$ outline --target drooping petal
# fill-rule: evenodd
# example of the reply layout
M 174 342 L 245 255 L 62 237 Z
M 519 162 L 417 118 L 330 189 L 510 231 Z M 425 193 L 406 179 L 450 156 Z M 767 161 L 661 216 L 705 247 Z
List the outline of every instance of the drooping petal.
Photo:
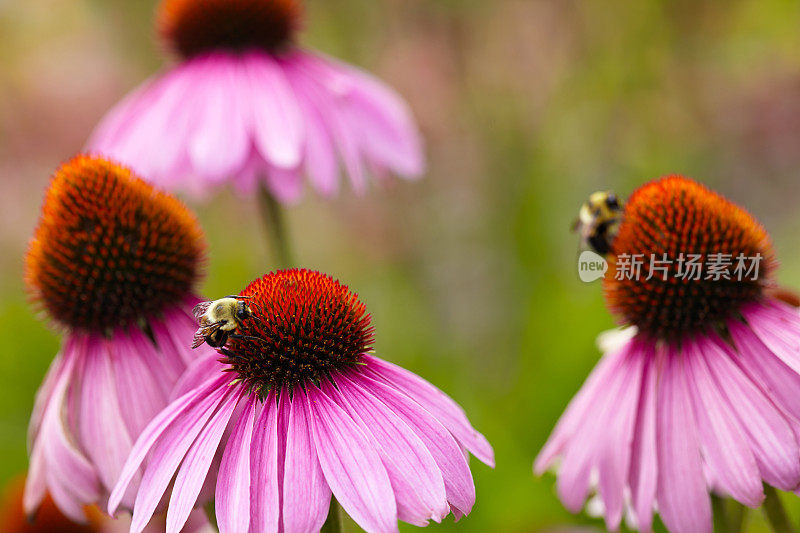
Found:
M 167 396 L 162 385 L 163 376 L 159 373 L 161 367 L 151 367 L 141 350 L 148 349 L 153 353 L 158 349 L 149 341 L 145 339 L 131 340 L 130 336 L 139 336 L 143 334 L 135 327 L 129 333 L 115 335 L 114 343 L 109 350 L 109 355 L 114 374 L 117 397 L 125 400 L 125 408 L 121 414 L 126 423 L 130 435 L 135 439 L 149 422 L 167 404 Z
M 475 501 L 475 489 L 471 473 L 464 453 L 451 433 L 428 411 L 409 397 L 386 383 L 362 374 L 351 379 L 376 396 L 405 422 L 423 442 L 433 457 L 443 477 L 447 499 L 454 514 L 466 515 L 470 512 Z
M 215 507 L 220 533 L 235 533 L 248 531 L 250 523 L 251 447 L 257 402 L 254 395 L 248 399 L 227 443 L 220 467 L 216 488 Z
M 715 481 L 715 485 L 737 500 L 752 507 L 757 507 L 763 501 L 764 495 L 756 461 L 750 448 L 746 434 L 733 413 L 722 391 L 718 386 L 707 364 L 708 359 L 726 358 L 725 353 L 715 353 L 709 358 L 703 353 L 711 346 L 710 342 L 699 343 L 693 340 L 686 343 L 684 368 L 687 373 L 688 390 L 694 407 L 694 414 L 697 424 L 700 443 L 702 447 L 705 464 Z M 723 382 L 725 387 L 729 386 L 728 382 Z
M 68 429 L 65 418 L 64 401 L 73 377 L 73 368 L 83 354 L 76 354 L 76 357 L 65 360 L 61 373 L 54 386 L 51 399 L 45 411 L 37 441 L 34 450 L 34 455 L 41 454 L 42 466 L 48 489 L 61 510 L 73 520 L 81 522 L 86 520 L 82 508 L 85 502 L 96 501 L 100 495 L 100 484 L 93 466 L 74 444 L 75 439 Z M 35 448 L 42 446 L 41 452 Z
M 366 189 L 366 179 L 365 166 L 359 144 L 358 132 L 354 132 L 348 123 L 343 104 L 335 89 L 328 88 L 316 78 L 313 72 L 309 72 L 309 66 L 306 55 L 299 53 L 295 53 L 291 60 L 285 63 L 285 72 L 300 100 L 317 111 L 319 117 L 331 139 L 336 146 L 353 188 L 357 193 L 362 194 Z
M 302 195 L 303 189 L 303 181 L 300 168 L 290 169 L 284 169 L 271 166 L 268 170 L 265 177 L 267 188 L 274 197 L 280 202 L 284 204 L 293 204 L 298 202 Z
M 278 470 L 278 403 L 274 391 L 270 391 L 255 422 L 252 443 L 253 456 L 251 466 L 251 476 L 250 499 L 251 514 L 250 533 L 265 533 L 279 530 L 280 518 L 280 496 Z
M 251 53 L 244 57 L 245 67 L 248 72 L 250 83 L 249 98 L 250 110 L 253 116 L 254 140 L 262 156 L 274 166 L 286 169 L 296 168 L 300 165 L 303 146 L 303 118 L 292 90 L 280 65 L 271 57 L 262 53 Z
M 165 432 L 169 430 L 177 418 L 186 419 L 187 410 L 192 414 L 206 408 L 213 401 L 208 399 L 212 392 L 223 389 L 229 380 L 231 376 L 216 376 L 196 388 L 188 392 L 163 409 L 148 425 L 138 437 L 132 448 L 119 479 L 109 498 L 108 509 L 109 514 L 114 515 L 127 488 L 145 458 Z
M 306 128 L 305 161 L 305 170 L 312 185 L 322 194 L 326 196 L 331 196 L 339 190 L 339 164 L 334 144 L 328 131 L 325 126 L 319 113 L 313 105 L 302 94 L 298 92 L 298 102 L 304 114 L 304 121 Z
M 405 177 L 412 178 L 419 177 L 424 171 L 424 161 L 421 139 L 407 104 L 394 90 L 365 72 L 343 64 L 330 58 L 305 52 L 307 62 L 313 66 L 318 78 L 329 83 L 328 87 L 332 92 L 341 94 L 347 112 L 348 122 L 353 131 L 360 134 L 360 144 L 373 161 Z
M 79 413 L 79 432 L 81 445 L 88 458 L 93 464 L 104 487 L 114 487 L 132 445 L 132 440 L 124 421 L 116 387 L 112 364 L 113 341 L 97 338 L 89 341 L 83 360 Z M 129 492 L 128 505 L 132 503 L 133 492 Z M 133 487 L 138 484 L 134 478 Z
M 369 440 L 342 408 L 337 405 L 318 389 L 309 387 L 306 405 L 308 409 L 316 451 L 325 479 L 342 507 L 360 526 L 369 531 L 384 532 L 398 531 L 396 503 L 389 478 L 378 451 L 373 448 Z
M 706 345 L 701 347 L 705 360 L 715 377 L 721 393 L 726 397 L 728 409 L 738 418 L 746 434 L 747 443 L 753 453 L 761 477 L 768 483 L 784 490 L 794 490 L 800 483 L 800 451 L 795 434 L 787 419 L 754 382 L 737 367 L 734 361 L 749 358 L 755 359 L 759 356 L 752 352 L 747 352 L 737 355 L 719 339 L 714 339 Z M 780 363 L 773 357 L 774 361 Z
M 328 382 L 323 385 L 323 391 L 347 411 L 379 450 L 394 490 L 400 520 L 424 527 L 431 518 L 438 522 L 449 513 L 443 478 L 433 457 L 422 441 L 404 421 L 372 394 L 343 375 L 337 375 L 335 387 Z
M 675 350 L 669 350 L 666 356 L 657 398 L 657 425 L 656 430 L 658 465 L 657 500 L 661 517 L 669 530 L 678 533 L 710 533 L 712 528 L 710 498 L 708 494 L 701 462 L 699 439 L 685 380 L 683 355 Z
M 793 369 L 796 373 L 800 373 L 800 328 L 797 324 L 800 320 L 795 313 L 791 313 L 784 309 L 784 304 L 774 303 L 770 306 L 760 305 L 749 306 L 742 309 L 741 313 L 750 327 L 764 344 L 789 367 Z
M 131 533 L 140 533 L 148 523 L 181 462 L 191 446 L 219 405 L 230 395 L 235 394 L 235 388 L 223 385 L 211 390 L 194 405 L 180 413 L 161 434 L 152 449 L 152 455 L 146 469 L 134 504 L 131 528 Z M 170 414 L 174 412 L 168 407 L 165 411 Z
M 469 422 L 463 410 L 456 402 L 435 386 L 413 373 L 398 366 L 373 356 L 365 356 L 368 368 L 382 379 L 408 395 L 437 418 L 472 454 L 487 465 L 494 466 L 494 454 L 491 446 L 483 435 L 476 431 Z
M 605 392 L 604 388 L 610 376 L 617 372 L 626 355 L 625 351 L 619 349 L 603 356 L 580 389 L 570 402 L 535 461 L 534 470 L 537 475 L 543 474 L 563 451 L 575 432 L 582 424 L 590 407 L 598 401 L 597 394 Z
M 753 380 L 759 383 L 762 389 L 768 392 L 773 401 L 796 419 L 800 421 L 800 397 L 797 393 L 800 388 L 800 375 L 767 347 L 751 329 L 744 324 L 737 321 L 729 321 L 728 326 L 731 336 L 737 348 L 736 353 L 743 355 L 735 360 Z
M 576 513 L 582 507 L 590 487 L 592 471 L 597 471 L 599 475 L 599 486 L 604 504 L 608 528 L 613 529 L 618 526 L 622 510 L 622 485 L 627 478 L 631 449 L 633 424 L 635 420 L 635 408 L 641 386 L 642 364 L 645 354 L 638 344 L 632 342 L 622 349 L 621 364 L 603 386 L 603 395 L 598 396 L 588 409 L 585 420 L 576 430 L 565 451 L 557 482 L 558 493 L 567 508 Z
M 286 435 L 286 443 L 283 484 L 283 526 L 285 531 L 295 533 L 319 531 L 326 518 L 330 502 L 331 490 L 318 460 L 310 419 L 311 414 L 306 405 L 305 393 L 300 389 L 295 389 L 292 401 L 287 400 L 289 393 L 285 388 L 281 393 L 283 410 L 288 407 L 289 413 Z
M 188 154 L 196 173 L 218 183 L 243 167 L 249 153 L 251 143 L 248 137 L 248 126 L 245 121 L 244 104 L 241 87 L 247 82 L 246 74 L 238 61 L 233 62 L 227 54 L 208 57 L 209 67 L 208 82 L 197 90 L 203 91 L 202 102 L 196 110 L 199 116 L 192 132 L 187 138 Z
M 637 527 L 641 532 L 646 533 L 652 530 L 652 520 L 655 501 L 658 470 L 656 456 L 656 402 L 658 382 L 658 369 L 663 363 L 663 351 L 655 352 L 651 350 L 649 354 L 653 358 L 645 364 L 638 410 L 638 416 L 634 432 L 631 460 L 629 473 L 632 505 Z
M 166 527 L 167 533 L 178 533 L 187 521 L 200 493 L 224 432 L 241 396 L 241 393 L 231 395 L 223 402 L 187 453 L 175 479 L 168 509 Z

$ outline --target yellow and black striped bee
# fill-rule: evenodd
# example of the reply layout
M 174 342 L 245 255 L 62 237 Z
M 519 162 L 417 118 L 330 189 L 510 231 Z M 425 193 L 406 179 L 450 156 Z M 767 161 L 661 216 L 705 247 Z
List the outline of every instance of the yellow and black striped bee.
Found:
M 239 328 L 241 321 L 248 319 L 252 316 L 252 310 L 243 296 L 229 296 L 215 301 L 208 301 L 197 304 L 193 309 L 193 313 L 199 325 L 193 340 L 192 349 L 197 348 L 205 342 L 210 346 L 219 348 L 225 345 L 229 337 Z
M 601 255 L 609 254 L 614 239 L 618 231 L 623 212 L 624 205 L 612 191 L 594 192 L 581 207 L 578 218 L 573 222 L 572 231 L 579 231 L 582 246 L 588 247 Z

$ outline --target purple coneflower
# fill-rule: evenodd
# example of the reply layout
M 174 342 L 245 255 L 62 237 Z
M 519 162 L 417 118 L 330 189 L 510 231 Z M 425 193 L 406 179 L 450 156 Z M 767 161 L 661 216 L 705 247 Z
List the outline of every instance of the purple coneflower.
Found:
M 190 310 L 197 299 L 193 293 L 205 256 L 206 242 L 194 216 L 175 198 L 158 191 L 126 169 L 99 158 L 79 156 L 63 165 L 55 174 L 46 193 L 41 217 L 26 257 L 26 282 L 33 299 L 65 333 L 64 341 L 38 393 L 29 427 L 30 466 L 24 501 L 25 512 L 33 514 L 48 490 L 63 513 L 75 520 L 83 520 L 83 504 L 103 502 L 118 479 L 133 442 L 152 417 L 166 405 L 172 388 L 194 355 L 185 344 L 196 328 Z M 133 504 L 130 497 L 124 497 L 125 505 Z
M 271 273 L 251 283 L 240 295 L 253 311 L 221 350 L 222 360 L 209 359 L 189 370 L 184 381 L 195 385 L 159 414 L 138 439 L 108 503 L 113 514 L 146 456 L 150 457 L 135 501 L 132 532 L 140 531 L 172 483 L 167 519 L 167 532 L 178 532 L 197 500 L 216 454 L 222 453 L 216 477 L 215 508 L 221 532 L 318 531 L 327 518 L 332 494 L 348 514 L 366 531 L 397 531 L 397 519 L 423 526 L 452 512 L 458 518 L 470 511 L 476 497 L 466 449 L 487 464 L 493 464 L 493 451 L 485 439 L 471 427 L 462 409 L 441 391 L 414 374 L 368 354 L 374 337 L 369 315 L 357 296 L 331 277 L 312 271 L 294 269 Z
M 605 354 L 566 411 L 536 461 L 535 469 L 539 474 L 559 461 L 557 487 L 560 498 L 573 513 L 579 511 L 591 490 L 595 490 L 609 529 L 617 529 L 627 505 L 633 524 L 642 531 L 651 531 L 654 509 L 670 531 L 693 533 L 712 530 L 710 492 L 730 497 L 750 507 L 760 506 L 766 495 L 763 484 L 791 491 L 800 485 L 800 313 L 773 286 L 776 263 L 769 235 L 749 213 L 702 185 L 676 175 L 645 184 L 631 195 L 609 257 L 610 269 L 604 280 L 607 304 L 628 328 L 604 340 Z M 631 267 L 641 271 L 631 276 Z
M 230 180 L 240 192 L 252 192 L 262 180 L 269 192 L 281 202 L 297 201 L 302 191 L 304 174 L 318 192 L 327 195 L 337 192 L 340 159 L 356 192 L 364 190 L 368 171 L 379 177 L 391 172 L 410 178 L 422 175 L 424 163 L 419 135 L 407 106 L 395 92 L 367 73 L 296 46 L 295 39 L 302 13 L 301 0 L 163 0 L 158 17 L 158 27 L 167 44 L 183 59 L 177 66 L 133 92 L 105 117 L 89 141 L 89 149 L 113 156 L 164 187 L 202 193 Z

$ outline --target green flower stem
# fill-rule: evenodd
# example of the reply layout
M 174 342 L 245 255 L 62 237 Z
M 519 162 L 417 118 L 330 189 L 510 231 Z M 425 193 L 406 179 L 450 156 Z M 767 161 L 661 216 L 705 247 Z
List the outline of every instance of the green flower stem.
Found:
M 791 524 L 778 494 L 774 488 L 764 484 L 764 489 L 766 497 L 762 506 L 764 512 L 768 523 L 769 523 L 773 532 L 778 533 L 794 533 L 795 529 Z
M 335 497 L 331 497 L 329 512 L 327 518 L 320 531 L 320 533 L 340 533 L 344 531 L 342 519 L 342 514 L 341 507 L 338 503 Z
M 263 187 L 259 187 L 259 200 L 260 208 L 266 227 L 267 232 L 271 235 L 272 247 L 274 251 L 279 268 L 287 268 L 291 267 L 293 263 L 285 223 L 283 210 L 281 206 L 271 193 Z
M 712 493 L 712 504 L 714 524 L 714 531 L 718 533 L 742 533 L 744 526 L 744 521 L 746 514 L 746 507 L 733 500 L 727 500 Z
M 202 507 L 210 523 L 214 528 L 215 530 L 219 531 L 219 529 L 216 518 L 215 505 L 215 501 L 212 499 Z

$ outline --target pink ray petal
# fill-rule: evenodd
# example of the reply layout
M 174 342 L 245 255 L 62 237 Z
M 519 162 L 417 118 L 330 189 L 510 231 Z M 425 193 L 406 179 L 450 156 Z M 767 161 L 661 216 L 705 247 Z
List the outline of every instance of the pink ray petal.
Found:
M 377 451 L 371 445 L 369 440 L 342 408 L 337 405 L 317 388 L 308 388 L 306 404 L 311 421 L 312 432 L 319 463 L 332 492 L 347 513 L 365 530 L 379 532 L 398 532 L 396 503 L 388 475 Z
M 148 425 L 138 437 L 132 448 L 119 479 L 109 498 L 108 507 L 109 514 L 114 515 L 120 504 L 122 496 L 147 455 L 162 436 L 178 418 L 186 418 L 187 411 L 194 412 L 206 407 L 212 401 L 208 399 L 208 395 L 214 391 L 221 390 L 231 378 L 230 376 L 215 376 L 196 388 L 188 392 L 163 409 Z
M 264 158 L 276 167 L 290 169 L 298 167 L 301 162 L 304 135 L 303 118 L 292 90 L 280 65 L 270 56 L 260 53 L 251 53 L 244 58 L 246 68 L 249 74 L 250 86 L 249 100 L 252 112 L 255 143 Z
M 748 443 L 754 455 L 761 478 L 768 483 L 784 490 L 794 490 L 800 483 L 800 451 L 795 434 L 787 419 L 779 409 L 745 373 L 736 366 L 735 361 L 747 358 L 754 362 L 759 356 L 753 351 L 738 355 L 719 339 L 714 339 L 707 344 L 701 347 L 705 360 L 715 377 L 721 392 L 727 400 L 728 409 L 737 417 L 745 431 Z M 772 361 L 781 364 L 776 358 L 771 357 Z M 774 379 L 780 379 L 777 373 Z
M 251 522 L 250 527 L 251 533 L 259 533 L 273 531 L 278 531 L 280 522 L 280 497 L 278 471 L 278 405 L 274 391 L 270 391 L 256 420 L 254 425 L 252 446 L 253 456 L 251 467 L 251 475 L 252 481 L 250 491 Z
M 338 375 L 336 388 L 329 383 L 323 384 L 323 391 L 340 406 L 344 407 L 379 450 L 394 490 L 400 519 L 424 527 L 431 518 L 438 522 L 449 513 L 443 477 L 433 457 L 422 441 L 406 423 L 376 397 L 343 375 Z
M 664 353 L 660 351 L 656 353 L 651 350 L 646 356 L 650 360 L 645 364 L 638 410 L 638 416 L 634 433 L 630 469 L 629 474 L 632 505 L 639 531 L 646 533 L 652 531 L 653 510 L 655 502 L 658 470 L 657 466 L 656 435 L 656 403 L 659 367 L 663 364 Z
M 401 418 L 420 438 L 433 457 L 443 477 L 447 499 L 453 513 L 457 518 L 470 512 L 475 501 L 475 489 L 472 476 L 464 453 L 451 433 L 428 411 L 409 397 L 386 383 L 362 374 L 352 379 L 378 398 Z
M 215 507 L 220 533 L 235 533 L 248 531 L 250 525 L 251 447 L 252 437 L 257 405 L 256 395 L 251 395 L 245 404 L 244 409 L 234 428 L 230 438 L 227 443 L 220 467 L 216 488 Z
M 289 393 L 286 389 L 281 393 L 282 399 L 281 408 L 285 411 L 287 407 L 289 412 L 288 423 L 286 430 L 286 445 L 283 478 L 283 527 L 286 532 L 314 532 L 321 528 L 327 516 L 330 503 L 331 492 L 317 456 L 310 418 L 311 414 L 306 405 L 305 393 L 299 388 L 294 390 L 294 397 L 290 403 L 287 399 Z
M 710 499 L 707 490 L 702 467 L 697 426 L 693 414 L 684 374 L 683 354 L 671 349 L 666 356 L 657 398 L 657 426 L 656 430 L 658 461 L 657 500 L 661 517 L 669 530 L 678 533 L 711 533 L 712 527 Z
M 688 388 L 694 407 L 694 414 L 696 421 L 705 464 L 715 481 L 715 485 L 737 500 L 752 507 L 758 507 L 764 499 L 761 481 L 755 459 L 749 445 L 746 434 L 733 413 L 721 389 L 729 384 L 717 384 L 707 362 L 704 352 L 710 349 L 711 342 L 699 343 L 693 340 L 686 343 L 684 348 L 685 356 L 684 368 L 687 373 Z M 714 353 L 714 357 L 726 357 L 725 353 Z
M 197 500 L 218 448 L 224 432 L 239 401 L 243 390 L 237 394 L 232 394 L 223 402 L 187 453 L 175 479 L 169 504 L 167 515 L 166 529 L 167 533 L 178 533 L 187 521 Z
M 473 455 L 489 466 L 494 466 L 494 452 L 485 437 L 474 429 L 469 422 L 463 410 L 456 402 L 435 386 L 413 373 L 398 366 L 369 355 L 365 357 L 368 368 L 376 373 L 382 379 L 408 395 L 437 418 Z
M 99 477 L 105 487 L 113 487 L 119 477 L 133 442 L 124 421 L 118 397 L 112 365 L 112 341 L 98 339 L 89 342 L 84 358 L 81 385 L 79 427 L 80 440 L 85 454 L 95 467 Z M 125 499 L 129 506 L 132 502 L 134 493 L 131 489 Z M 138 485 L 138 474 L 132 482 L 132 490 Z

